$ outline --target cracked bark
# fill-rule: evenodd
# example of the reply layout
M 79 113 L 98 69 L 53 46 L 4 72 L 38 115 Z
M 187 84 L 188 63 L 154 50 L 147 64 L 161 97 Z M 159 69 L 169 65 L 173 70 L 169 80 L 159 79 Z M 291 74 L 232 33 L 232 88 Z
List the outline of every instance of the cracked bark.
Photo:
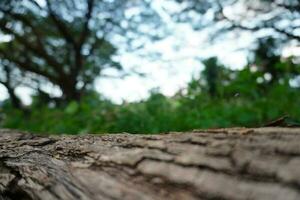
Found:
M 0 130 L 0 200 L 19 199 L 126 199 L 130 200 L 149 199 L 213 199 L 238 200 L 243 199 L 284 200 L 300 199 L 300 128 L 275 128 L 269 127 L 252 129 L 241 128 L 200 130 L 184 133 L 173 133 L 161 135 L 136 135 L 124 134 L 102 135 L 66 136 L 47 136 L 35 135 L 9 130 Z

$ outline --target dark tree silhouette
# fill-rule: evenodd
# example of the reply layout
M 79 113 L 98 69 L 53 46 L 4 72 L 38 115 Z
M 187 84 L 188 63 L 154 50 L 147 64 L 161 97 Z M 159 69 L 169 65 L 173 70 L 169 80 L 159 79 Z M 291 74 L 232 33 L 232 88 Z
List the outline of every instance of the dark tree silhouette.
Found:
M 175 20 L 178 21 L 188 22 L 192 24 L 195 29 L 201 29 L 211 27 L 214 33 L 210 35 L 214 38 L 225 33 L 235 31 L 249 31 L 271 36 L 278 39 L 285 43 L 294 40 L 298 42 L 300 41 L 300 37 L 299 33 L 300 27 L 298 22 L 300 11 L 300 2 L 296 0 L 283 1 L 279 0 L 260 0 L 256 1 L 238 0 L 210 0 L 206 1 L 190 0 L 182 1 L 184 0 L 174 0 L 182 5 L 182 9 L 173 14 Z
M 26 78 L 30 79 L 29 85 L 40 85 L 40 83 L 49 82 L 59 87 L 63 94 L 61 99 L 66 102 L 74 100 L 78 101 L 83 94 L 92 89 L 94 79 L 98 76 L 104 76 L 104 71 L 109 68 L 113 68 L 119 71 L 122 69 L 121 65 L 112 58 L 117 52 L 117 47 L 110 42 L 113 33 L 131 41 L 135 39 L 133 33 L 134 29 L 138 30 L 137 25 L 142 19 L 134 14 L 129 16 L 125 14 L 125 10 L 143 5 L 147 15 L 144 12 L 143 19 L 155 15 L 151 10 L 147 10 L 143 1 L 138 1 L 134 2 L 117 0 L 111 1 L 81 0 L 77 1 L 69 0 L 60 1 L 46 0 L 44 5 L 41 1 L 30 0 L 10 1 L 3 0 L 0 4 L 0 33 L 10 39 L 1 41 L 0 48 L 0 59 L 10 65 L 13 70 L 17 69 L 26 72 Z M 46 95 L 48 91 L 41 91 L 41 88 L 36 86 L 35 89 L 41 92 Z M 0 67 L 3 72 L 3 66 Z

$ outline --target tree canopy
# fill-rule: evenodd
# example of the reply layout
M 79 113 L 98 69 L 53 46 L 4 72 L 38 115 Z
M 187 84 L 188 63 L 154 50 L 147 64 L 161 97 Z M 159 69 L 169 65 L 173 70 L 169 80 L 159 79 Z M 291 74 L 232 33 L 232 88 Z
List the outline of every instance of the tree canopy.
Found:
M 214 38 L 223 34 L 234 31 L 238 33 L 245 31 L 250 31 L 255 33 L 256 37 L 271 36 L 285 43 L 293 41 L 299 43 L 300 39 L 299 29 L 300 30 L 299 20 L 300 10 L 300 2 L 296 0 L 280 1 L 282 0 L 256 0 L 252 1 L 242 0 L 185 0 L 174 0 L 181 4 L 181 9 L 172 13 L 174 19 L 179 22 L 190 22 L 194 29 L 213 28 L 211 34 Z
M 6 36 L 7 40 L 1 41 L 0 50 L 1 67 L 4 72 L 1 77 L 1 82 L 9 91 L 13 91 L 17 84 L 26 84 L 35 89 L 40 93 L 47 95 L 47 91 L 43 90 L 41 86 L 47 82 L 59 87 L 62 92 L 62 101 L 79 100 L 82 94 L 92 89 L 95 77 L 100 76 L 105 76 L 104 71 L 110 67 L 118 71 L 122 70 L 122 67 L 114 57 L 117 53 L 117 46 L 111 42 L 113 36 L 117 35 L 123 39 L 129 42 L 133 40 L 139 30 L 138 25 L 141 20 L 145 20 L 151 16 L 151 22 L 155 17 L 155 13 L 145 9 L 147 6 L 143 1 L 123 1 L 119 0 L 109 1 L 83 0 L 77 1 L 69 0 L 59 1 L 47 0 L 43 1 L 27 0 L 14 1 L 1 1 L 0 6 L 0 30 L 2 35 Z M 128 14 L 127 10 L 141 7 L 145 10 L 139 9 L 140 14 Z M 12 82 L 18 82 L 13 85 Z

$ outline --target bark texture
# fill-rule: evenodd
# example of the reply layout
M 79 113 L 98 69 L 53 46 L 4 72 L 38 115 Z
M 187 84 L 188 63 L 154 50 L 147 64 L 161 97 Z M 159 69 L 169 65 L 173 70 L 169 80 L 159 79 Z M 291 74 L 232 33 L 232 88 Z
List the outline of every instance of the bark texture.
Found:
M 159 135 L 136 135 L 124 134 L 102 135 L 66 136 L 41 136 L 7 130 L 0 130 L 0 200 L 17 199 L 123 199 L 133 200 L 148 199 L 176 199 L 180 200 L 189 199 L 257 200 L 300 200 L 300 128 L 269 128 L 247 129 L 243 128 L 202 130 L 185 133 L 174 133 Z

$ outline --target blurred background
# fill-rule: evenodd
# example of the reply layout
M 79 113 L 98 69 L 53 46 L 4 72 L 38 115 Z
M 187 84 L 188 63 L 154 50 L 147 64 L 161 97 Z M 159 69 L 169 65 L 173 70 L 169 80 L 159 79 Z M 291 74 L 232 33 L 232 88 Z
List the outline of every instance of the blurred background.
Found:
M 300 1 L 295 0 L 120 0 L 0 0 L 0 127 L 55 134 L 64 133 L 73 134 L 118 132 L 149 133 L 238 126 L 262 126 L 270 121 L 288 115 L 291 125 L 299 125 L 300 113 Z

